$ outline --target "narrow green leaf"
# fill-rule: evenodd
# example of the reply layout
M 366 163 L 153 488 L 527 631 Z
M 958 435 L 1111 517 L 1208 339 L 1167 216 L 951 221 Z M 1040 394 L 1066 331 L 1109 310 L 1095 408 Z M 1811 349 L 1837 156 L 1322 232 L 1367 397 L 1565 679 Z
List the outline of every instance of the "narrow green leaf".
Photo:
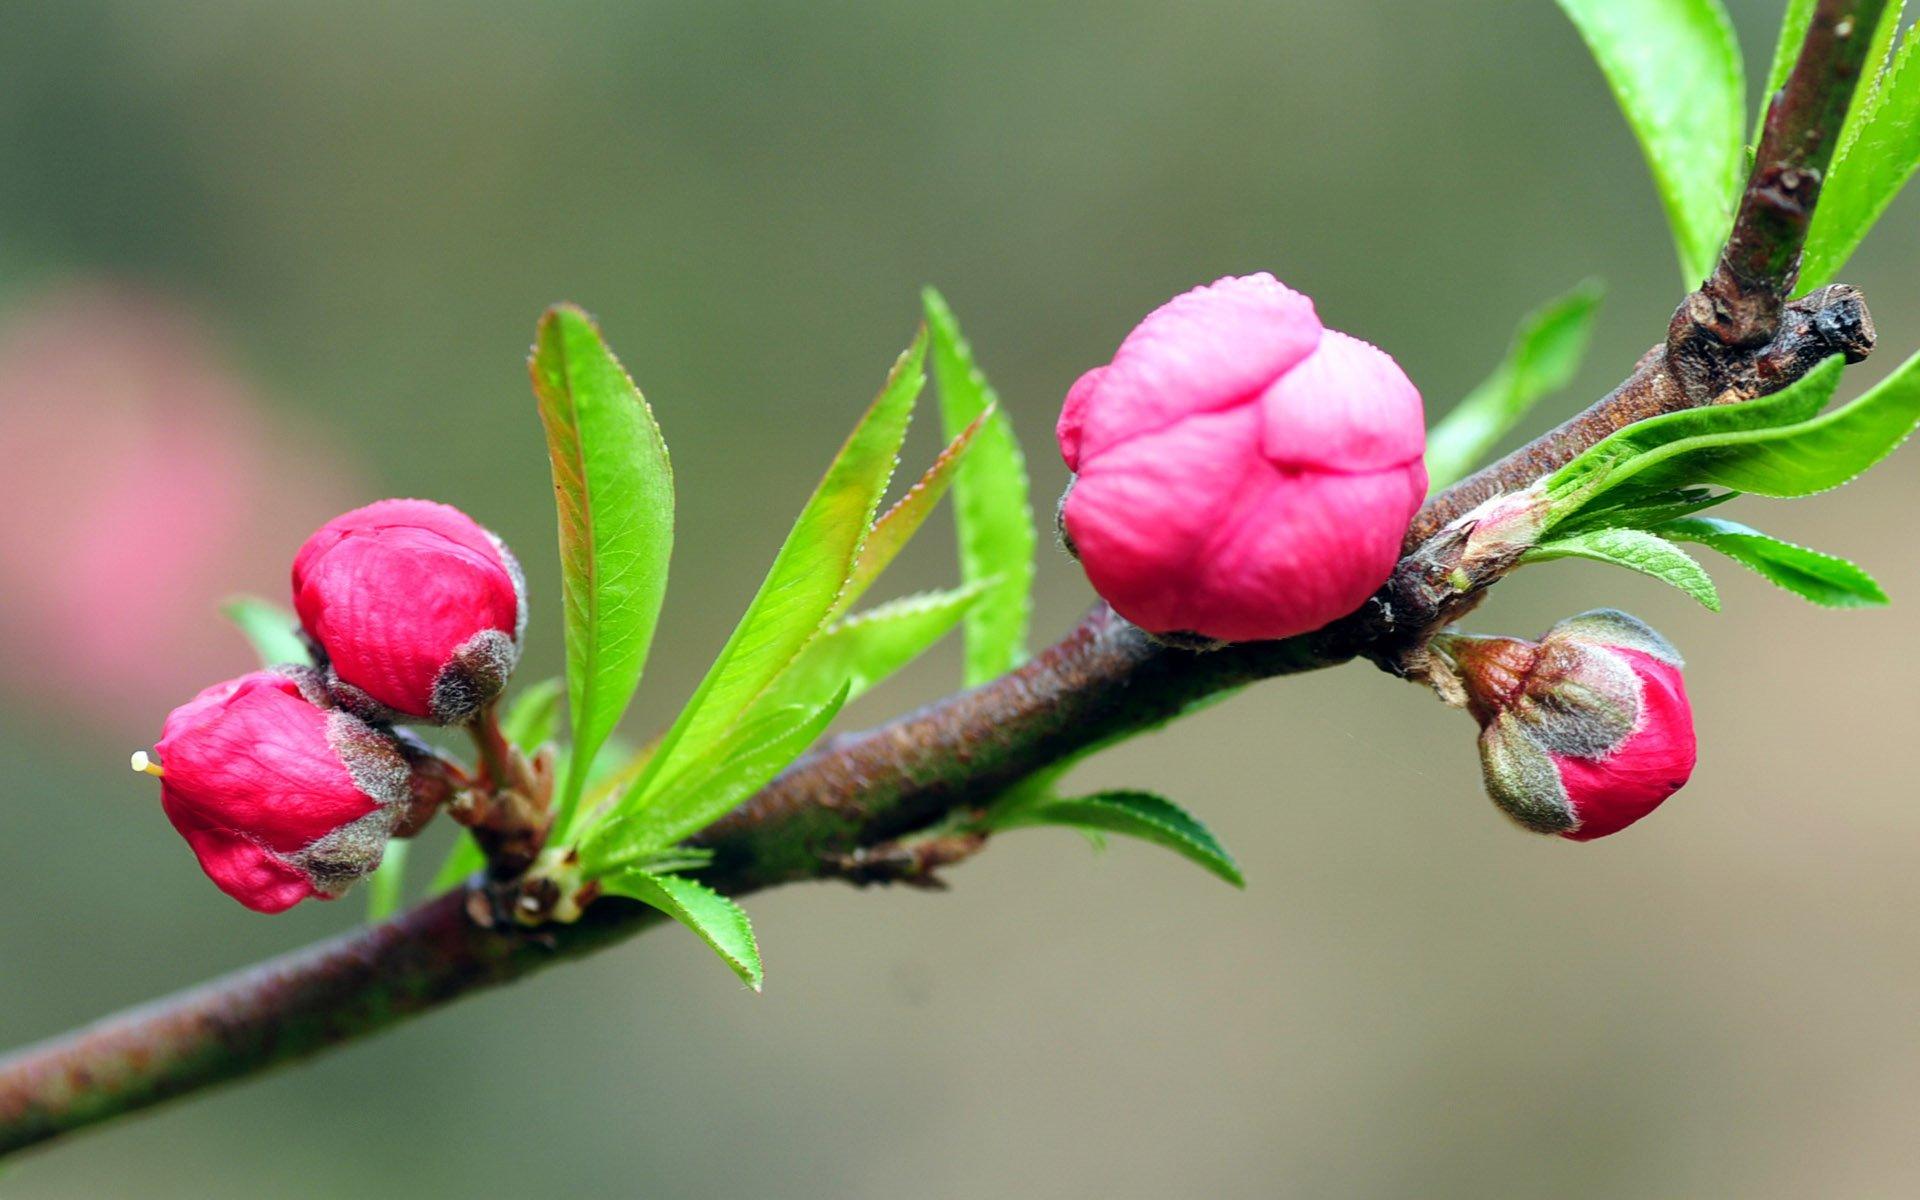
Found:
M 845 589 L 834 607 L 834 617 L 844 614 L 865 593 L 904 548 L 944 496 L 969 448 L 997 408 L 988 408 L 947 445 L 924 474 L 874 524 L 863 545 Z
M 588 832 L 582 848 L 583 868 L 591 878 L 643 855 L 671 846 L 731 811 L 763 786 L 816 741 L 847 700 L 844 687 L 817 705 L 791 705 L 763 713 L 753 712 L 697 760 L 618 806 L 612 819 Z
M 1695 463 L 1702 454 L 1733 439 L 1751 434 L 1762 436 L 1804 426 L 1825 407 L 1839 381 L 1844 361 L 1837 355 L 1828 358 L 1795 383 L 1773 395 L 1740 403 L 1704 406 L 1650 418 L 1625 427 L 1594 445 L 1549 477 L 1547 490 L 1552 506 L 1552 522 L 1556 525 L 1603 500 L 1613 505 L 1654 492 L 1710 482 L 1706 477 L 1669 480 L 1670 471 L 1637 483 L 1631 492 L 1610 495 L 1634 480 L 1638 474 L 1677 459 L 1682 465 Z
M 1540 544 L 1527 551 L 1519 561 L 1529 563 L 1574 557 L 1621 566 L 1650 576 L 1678 588 L 1712 611 L 1720 611 L 1718 595 L 1710 576 L 1690 555 L 1658 535 L 1636 528 L 1595 529 Z
M 941 592 L 917 594 L 892 601 L 835 623 L 814 640 L 756 702 L 754 710 L 796 704 L 816 705 L 845 685 L 849 702 L 912 662 L 954 628 L 987 591 L 990 585 L 975 584 Z
M 221 603 L 221 612 L 237 627 L 253 648 L 262 666 L 267 667 L 288 663 L 307 664 L 312 661 L 310 651 L 298 635 L 299 621 L 292 613 L 268 601 L 250 596 L 235 596 Z
M 546 679 L 522 689 L 508 706 L 500 721 L 503 734 L 510 743 L 529 755 L 552 740 L 557 729 L 563 682 L 559 679 Z
M 990 824 L 997 830 L 1039 825 L 1062 825 L 1138 838 L 1174 851 L 1238 888 L 1246 885 L 1239 867 L 1207 827 L 1180 806 L 1158 795 L 1140 791 L 1111 791 L 1075 798 L 1046 798 L 995 812 Z
M 486 867 L 485 855 L 468 831 L 462 829 L 432 882 L 431 889 L 434 893 L 442 892 L 459 885 Z
M 383 921 L 398 911 L 403 900 L 405 873 L 411 842 L 403 840 L 389 840 L 381 861 L 367 881 L 367 921 L 372 922 Z
M 962 579 L 967 584 L 998 579 L 985 601 L 972 609 L 966 618 L 966 684 L 980 684 L 1025 661 L 1037 540 L 1025 464 L 1012 425 L 978 367 L 953 315 L 943 298 L 930 287 L 923 292 L 924 309 L 932 340 L 932 360 L 947 438 L 957 438 L 969 425 L 985 416 L 986 428 L 976 435 L 973 449 L 959 467 L 952 487 Z
M 1603 289 L 1597 280 L 1589 280 L 1524 318 L 1502 362 L 1491 375 L 1456 405 L 1428 434 L 1426 459 L 1431 489 L 1437 491 L 1465 476 L 1526 413 L 1537 400 L 1564 387 L 1575 374 L 1586 351 Z
M 1745 96 L 1740 53 L 1731 23 L 1718 0 L 1557 0 L 1584 38 L 1641 144 L 1673 232 L 1684 284 L 1691 289 L 1709 274 L 1729 226 L 1743 171 L 1745 139 Z
M 1850 144 L 1844 141 L 1821 188 L 1802 259 L 1799 286 L 1806 291 L 1832 281 L 1920 164 L 1920 63 L 1915 60 L 1916 36 L 1909 30 L 1885 74 L 1872 89 L 1856 101 L 1856 112 L 1849 115 Z
M 1816 604 L 1836 608 L 1884 607 L 1889 599 L 1872 576 L 1848 560 L 1784 541 L 1734 522 L 1713 518 L 1685 517 L 1658 526 L 1658 533 L 1666 538 L 1708 546 L 1747 567 L 1779 586 Z
M 1684 488 L 1653 494 L 1619 504 L 1585 508 L 1563 522 L 1556 522 L 1553 527 L 1557 535 L 1566 536 L 1582 530 L 1612 527 L 1644 529 L 1657 532 L 1661 524 L 1714 507 L 1738 496 L 1738 492 L 1715 492 L 1701 488 Z
M 1862 396 L 1837 409 L 1792 426 L 1731 433 L 1723 437 L 1667 446 L 1647 456 L 1646 463 L 1632 463 L 1634 488 L 1702 483 L 1774 498 L 1799 498 L 1842 486 L 1869 469 L 1899 446 L 1920 422 L 1920 355 L 1916 355 Z
M 674 722 L 628 797 L 634 801 L 656 780 L 702 758 L 825 625 L 855 567 L 864 540 L 892 474 L 924 376 L 926 336 L 923 330 L 896 364 L 880 394 L 833 461 L 787 537 L 759 591 L 696 691 Z
M 744 910 L 730 899 L 688 878 L 634 870 L 601 880 L 604 891 L 644 903 L 668 915 L 700 936 L 754 992 L 762 991 L 764 972 L 751 922 Z
M 541 318 L 529 367 L 549 450 L 558 513 L 567 672 L 573 753 L 556 808 L 556 828 L 564 834 L 593 760 L 626 709 L 642 675 L 666 588 L 673 536 L 674 492 L 668 450 L 646 402 L 583 310 L 558 305 Z

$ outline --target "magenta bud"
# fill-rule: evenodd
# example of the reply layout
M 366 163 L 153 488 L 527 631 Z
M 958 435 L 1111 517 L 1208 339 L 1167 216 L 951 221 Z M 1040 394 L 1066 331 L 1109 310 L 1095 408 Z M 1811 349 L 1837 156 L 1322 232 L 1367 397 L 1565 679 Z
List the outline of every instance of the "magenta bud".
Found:
M 1227 642 L 1282 638 L 1318 628 L 1358 608 L 1393 570 L 1407 525 L 1426 493 L 1421 396 L 1390 356 L 1364 342 L 1322 327 L 1310 300 L 1265 274 L 1225 279 L 1179 296 L 1145 318 L 1126 338 L 1109 364 L 1087 372 L 1071 387 L 1057 425 L 1058 446 L 1075 479 L 1059 510 L 1063 533 L 1097 592 L 1121 615 L 1155 635 L 1186 634 Z
M 137 754 L 136 767 L 162 776 L 162 807 L 216 886 L 246 906 L 260 912 L 280 912 L 309 897 L 334 898 L 378 866 L 394 824 L 409 808 L 409 765 L 393 738 L 345 711 L 330 707 L 320 673 L 309 668 L 283 667 L 254 672 L 210 687 L 168 715 L 157 748 L 160 764 L 149 765 Z
M 1583 841 L 1615 833 L 1648 814 L 1688 781 L 1696 761 L 1696 740 L 1679 655 L 1664 638 L 1634 617 L 1612 610 L 1597 610 L 1560 622 L 1538 643 L 1510 638 L 1448 634 L 1436 639 L 1434 648 L 1451 665 L 1465 694 L 1466 705 L 1482 726 L 1480 749 L 1487 790 L 1497 805 L 1524 828 Z
M 327 658 L 331 687 L 339 703 L 369 720 L 409 719 L 447 724 L 464 723 L 501 693 L 519 657 L 526 615 L 524 578 L 515 559 L 500 540 L 454 507 L 421 500 L 386 500 L 352 511 L 327 523 L 302 545 L 291 572 L 295 605 L 305 631 Z

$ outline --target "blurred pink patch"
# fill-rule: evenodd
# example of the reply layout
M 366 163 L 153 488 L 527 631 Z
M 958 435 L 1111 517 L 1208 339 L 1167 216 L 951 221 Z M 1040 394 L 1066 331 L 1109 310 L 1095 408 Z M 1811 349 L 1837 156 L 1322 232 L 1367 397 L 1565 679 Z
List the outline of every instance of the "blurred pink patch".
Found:
M 148 732 L 155 714 L 213 678 L 252 666 L 247 646 L 216 611 L 220 599 L 237 591 L 254 591 L 284 602 L 284 562 L 320 514 L 337 510 L 355 490 L 332 449 L 268 412 L 195 316 L 163 298 L 112 285 L 87 285 L 37 297 L 0 316 L 0 685 L 10 702 L 55 706 L 118 732 Z

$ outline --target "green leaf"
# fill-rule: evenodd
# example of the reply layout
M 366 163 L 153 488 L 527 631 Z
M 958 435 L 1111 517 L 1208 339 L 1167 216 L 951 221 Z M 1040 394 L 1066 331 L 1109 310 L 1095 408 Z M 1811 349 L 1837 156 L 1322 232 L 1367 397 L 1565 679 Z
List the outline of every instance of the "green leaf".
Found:
M 863 545 L 848 583 L 835 606 L 834 617 L 844 613 L 867 591 L 920 528 L 947 491 L 962 460 L 997 408 L 989 408 L 944 448 L 935 461 L 901 498 L 875 522 Z
M 1558 0 L 1592 52 L 1642 146 L 1671 226 L 1685 286 L 1694 287 L 1711 271 L 1729 226 L 1744 167 L 1745 99 L 1741 57 L 1732 26 L 1719 0 Z
M 932 364 L 939 390 L 946 437 L 954 438 L 984 415 L 987 421 L 954 479 L 953 492 L 962 579 L 967 585 L 998 579 L 984 601 L 967 615 L 965 683 L 971 686 L 995 677 L 1025 660 L 1037 539 L 1024 461 L 1012 426 L 978 367 L 953 315 L 943 298 L 930 287 L 923 292 L 923 304 L 932 340 Z
M 1791 426 L 1749 430 L 1695 442 L 1671 444 L 1647 456 L 1647 462 L 1630 464 L 1634 488 L 1708 484 L 1773 498 L 1799 498 L 1842 486 L 1872 467 L 1901 444 L 1920 421 L 1920 358 L 1918 354 L 1859 398 L 1839 408 Z
M 619 806 L 613 818 L 588 832 L 582 847 L 582 867 L 590 879 L 639 857 L 668 847 L 727 814 L 762 787 L 817 740 L 846 701 L 847 689 L 844 685 L 832 696 L 817 705 L 789 705 L 763 713 L 755 711 L 689 766 Z
M 1644 529 L 1657 532 L 1661 524 L 1714 507 L 1738 496 L 1738 492 L 1715 492 L 1701 488 L 1684 488 L 1655 494 L 1618 504 L 1583 509 L 1572 517 L 1553 526 L 1556 533 L 1565 536 L 1580 530 L 1614 527 Z
M 1738 403 L 1709 405 L 1654 417 L 1627 426 L 1594 445 L 1550 476 L 1546 487 L 1552 508 L 1551 523 L 1556 525 L 1603 499 L 1610 504 L 1623 503 L 1652 493 L 1711 481 L 1703 478 L 1669 479 L 1676 471 L 1658 471 L 1645 480 L 1635 480 L 1640 473 L 1674 462 L 1683 468 L 1729 440 L 1751 434 L 1765 435 L 1802 427 L 1822 411 L 1837 385 L 1844 363 L 1839 356 L 1830 357 L 1787 388 L 1766 397 Z
M 558 725 L 559 705 L 563 684 L 560 679 L 547 679 L 524 688 L 507 707 L 501 721 L 502 733 L 510 743 L 525 753 L 531 754 L 545 744 L 553 740 Z
M 567 671 L 573 752 L 556 808 L 556 828 L 564 833 L 595 757 L 623 714 L 639 682 L 665 594 L 673 536 L 673 479 L 666 446 L 650 409 L 587 315 L 572 306 L 557 306 L 541 317 L 529 366 L 549 452 L 558 513 Z
M 916 398 L 926 379 L 921 369 L 927 344 L 924 330 L 897 362 L 881 392 L 840 451 L 794 525 L 756 596 L 696 691 L 676 719 L 622 806 L 637 801 L 654 781 L 702 760 L 762 692 L 787 668 L 827 622 L 855 568 L 862 545 L 895 466 Z
M 1245 880 L 1236 863 L 1206 826 L 1171 800 L 1143 791 L 1109 791 L 1076 798 L 1040 797 L 996 811 L 990 816 L 990 828 L 1007 829 L 1040 825 L 1062 825 L 1123 835 L 1141 839 L 1174 851 L 1236 887 L 1245 887 Z
M 1877 582 L 1864 570 L 1844 559 L 1785 542 L 1735 522 L 1712 518 L 1686 517 L 1658 526 L 1658 532 L 1669 539 L 1705 545 L 1741 563 L 1782 588 L 1819 605 L 1836 608 L 1884 607 L 1889 600 Z
M 762 991 L 764 972 L 751 922 L 744 910 L 730 899 L 695 881 L 680 876 L 630 871 L 601 880 L 603 890 L 654 907 L 698 934 L 754 992 Z
M 1684 551 L 1658 535 L 1643 530 L 1627 528 L 1596 529 L 1542 543 L 1527 551 L 1520 560 L 1523 564 L 1575 557 L 1621 566 L 1650 576 L 1676 587 L 1712 611 L 1719 611 L 1720 603 L 1713 582 L 1701 565 Z
M 1811 220 L 1801 266 L 1800 287 L 1807 291 L 1832 280 L 1920 165 L 1920 62 L 1915 61 L 1916 36 L 1909 30 L 1886 72 L 1864 96 L 1858 96 Z
M 442 892 L 464 883 L 469 878 L 487 866 L 484 853 L 467 830 L 462 829 L 432 882 L 431 889 L 434 893 Z
M 313 660 L 309 650 L 298 634 L 299 621 L 292 613 L 268 601 L 250 596 L 235 596 L 221 603 L 221 612 L 238 627 L 255 651 L 263 668 L 287 663 L 308 664 Z
M 367 881 L 367 921 L 372 922 L 383 921 L 398 911 L 403 898 L 405 870 L 411 843 L 403 840 L 389 840 L 381 861 Z
M 906 596 L 837 622 L 816 638 L 756 702 L 754 710 L 796 704 L 817 704 L 843 686 L 849 688 L 849 702 L 910 663 L 953 629 L 987 592 L 989 585 L 973 584 L 946 591 Z
M 1502 363 L 1428 434 L 1426 459 L 1431 489 L 1437 491 L 1465 476 L 1526 413 L 1539 398 L 1565 387 L 1575 373 L 1586 351 L 1603 288 L 1596 280 L 1589 280 L 1523 319 Z

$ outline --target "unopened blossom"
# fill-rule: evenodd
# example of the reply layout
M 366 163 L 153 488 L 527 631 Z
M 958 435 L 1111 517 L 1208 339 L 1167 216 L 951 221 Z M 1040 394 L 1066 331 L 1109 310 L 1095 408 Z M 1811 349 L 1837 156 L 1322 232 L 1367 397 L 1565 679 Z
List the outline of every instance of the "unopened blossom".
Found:
M 280 912 L 309 897 L 335 897 L 377 867 L 396 822 L 406 815 L 411 800 L 408 762 L 392 737 L 342 710 L 331 707 L 318 671 L 293 667 L 258 671 L 211 686 L 168 715 L 157 747 L 158 764 L 138 753 L 134 766 L 162 776 L 161 806 L 217 887 L 246 906 L 260 912 Z
M 457 508 L 423 500 L 396 499 L 378 502 L 333 519 L 311 536 L 297 554 L 292 573 L 295 608 L 305 630 L 325 655 L 339 702 L 371 719 L 399 717 L 450 724 L 465 722 L 500 694 L 519 657 L 526 618 L 525 587 L 520 568 L 505 544 Z
M 1517 639 L 1446 635 L 1434 647 L 1451 661 L 1465 689 L 1468 708 L 1481 724 L 1480 751 L 1488 794 L 1502 810 L 1526 828 L 1584 842 L 1615 833 L 1649 814 L 1688 781 L 1696 762 L 1696 739 L 1679 654 L 1664 638 L 1634 617 L 1612 610 L 1597 610 L 1560 622 L 1538 644 Z
M 1095 589 L 1117 612 L 1150 632 L 1236 641 L 1281 638 L 1316 629 L 1359 607 L 1393 570 L 1405 530 L 1426 493 L 1421 396 L 1390 356 L 1367 343 L 1322 326 L 1309 299 L 1265 274 L 1227 278 L 1177 297 L 1145 318 L 1124 340 L 1110 363 L 1083 374 L 1067 395 L 1057 428 L 1060 450 L 1075 479 L 1060 511 L 1064 533 Z

